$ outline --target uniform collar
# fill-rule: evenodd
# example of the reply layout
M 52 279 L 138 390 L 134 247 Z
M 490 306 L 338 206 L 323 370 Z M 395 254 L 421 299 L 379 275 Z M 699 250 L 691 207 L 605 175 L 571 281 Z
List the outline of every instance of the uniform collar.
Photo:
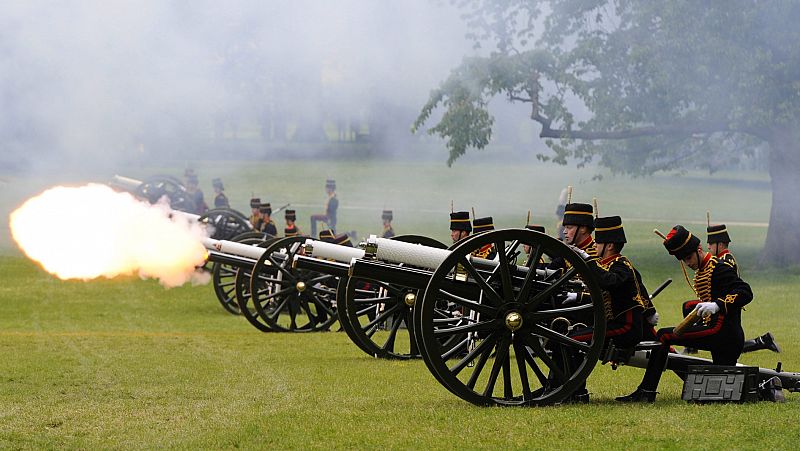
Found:
M 729 249 L 725 249 L 716 255 L 716 256 L 721 258 L 722 257 L 730 253 Z
M 600 260 L 600 262 L 602 265 L 606 265 L 608 264 L 617 258 L 621 256 L 621 254 L 620 253 L 616 253 L 612 255 L 604 258 Z
M 584 250 L 589 247 L 594 243 L 592 236 L 588 236 L 586 239 L 577 246 L 578 247 L 583 250 Z
M 702 261 L 699 269 L 701 270 L 706 267 L 707 263 L 711 260 L 712 256 L 710 253 L 706 253 L 706 255 Z

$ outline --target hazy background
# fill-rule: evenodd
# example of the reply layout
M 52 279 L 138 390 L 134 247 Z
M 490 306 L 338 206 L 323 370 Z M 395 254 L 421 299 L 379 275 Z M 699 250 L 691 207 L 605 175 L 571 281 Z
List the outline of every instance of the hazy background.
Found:
M 346 0 L 333 2 L 313 1 L 113 1 L 4 1 L 0 17 L 0 171 L 26 171 L 89 165 L 105 168 L 150 162 L 212 158 L 250 159 L 322 156 L 429 155 L 418 146 L 432 139 L 409 134 L 410 125 L 430 92 L 464 56 L 475 54 L 458 11 L 447 2 L 421 0 L 399 1 Z M 533 129 L 522 114 L 515 114 L 510 124 L 499 120 L 497 136 L 516 142 L 532 143 Z M 498 101 L 498 113 L 516 108 Z

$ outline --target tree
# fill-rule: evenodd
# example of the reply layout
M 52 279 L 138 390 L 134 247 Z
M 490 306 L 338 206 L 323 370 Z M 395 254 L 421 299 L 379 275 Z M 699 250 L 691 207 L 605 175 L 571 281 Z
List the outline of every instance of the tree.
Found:
M 595 159 L 616 173 L 648 174 L 692 165 L 712 168 L 721 161 L 737 158 L 759 146 L 768 146 L 773 201 L 763 259 L 774 264 L 800 264 L 800 189 L 800 26 L 800 3 L 788 0 L 635 1 L 623 0 L 459 0 L 477 45 L 489 41 L 495 45 L 487 57 L 466 58 L 433 93 L 415 122 L 415 131 L 421 128 L 440 105 L 444 110 L 442 117 L 428 132 L 444 137 L 449 151 L 449 165 L 470 148 L 486 147 L 491 137 L 493 119 L 487 108 L 488 101 L 497 94 L 530 105 L 530 118 L 541 125 L 541 135 L 555 155 L 538 158 L 564 164 L 571 160 L 583 164 Z

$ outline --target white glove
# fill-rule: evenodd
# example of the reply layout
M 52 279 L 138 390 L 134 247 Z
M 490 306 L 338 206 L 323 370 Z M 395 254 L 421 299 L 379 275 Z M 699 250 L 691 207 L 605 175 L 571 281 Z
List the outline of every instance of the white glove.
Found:
M 590 256 L 587 252 L 573 245 L 569 245 L 570 248 L 584 260 L 589 260 Z
M 696 305 L 696 312 L 702 317 L 706 317 L 718 313 L 720 309 L 716 303 L 712 302 L 702 302 Z
M 648 323 L 652 325 L 653 326 L 657 326 L 657 325 L 659 321 L 659 315 L 657 312 L 647 318 Z
M 566 304 L 574 303 L 576 302 L 578 297 L 577 293 L 572 292 L 568 292 L 566 297 L 563 303 Z

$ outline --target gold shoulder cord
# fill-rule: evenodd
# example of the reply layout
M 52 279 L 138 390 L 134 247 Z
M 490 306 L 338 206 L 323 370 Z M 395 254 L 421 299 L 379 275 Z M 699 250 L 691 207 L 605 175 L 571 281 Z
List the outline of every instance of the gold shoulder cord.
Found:
M 630 269 L 632 274 L 636 289 L 636 294 L 633 299 L 644 309 L 646 308 L 646 302 L 644 298 L 641 293 L 641 289 L 636 276 L 636 273 L 632 264 L 627 258 L 621 259 L 625 265 Z

